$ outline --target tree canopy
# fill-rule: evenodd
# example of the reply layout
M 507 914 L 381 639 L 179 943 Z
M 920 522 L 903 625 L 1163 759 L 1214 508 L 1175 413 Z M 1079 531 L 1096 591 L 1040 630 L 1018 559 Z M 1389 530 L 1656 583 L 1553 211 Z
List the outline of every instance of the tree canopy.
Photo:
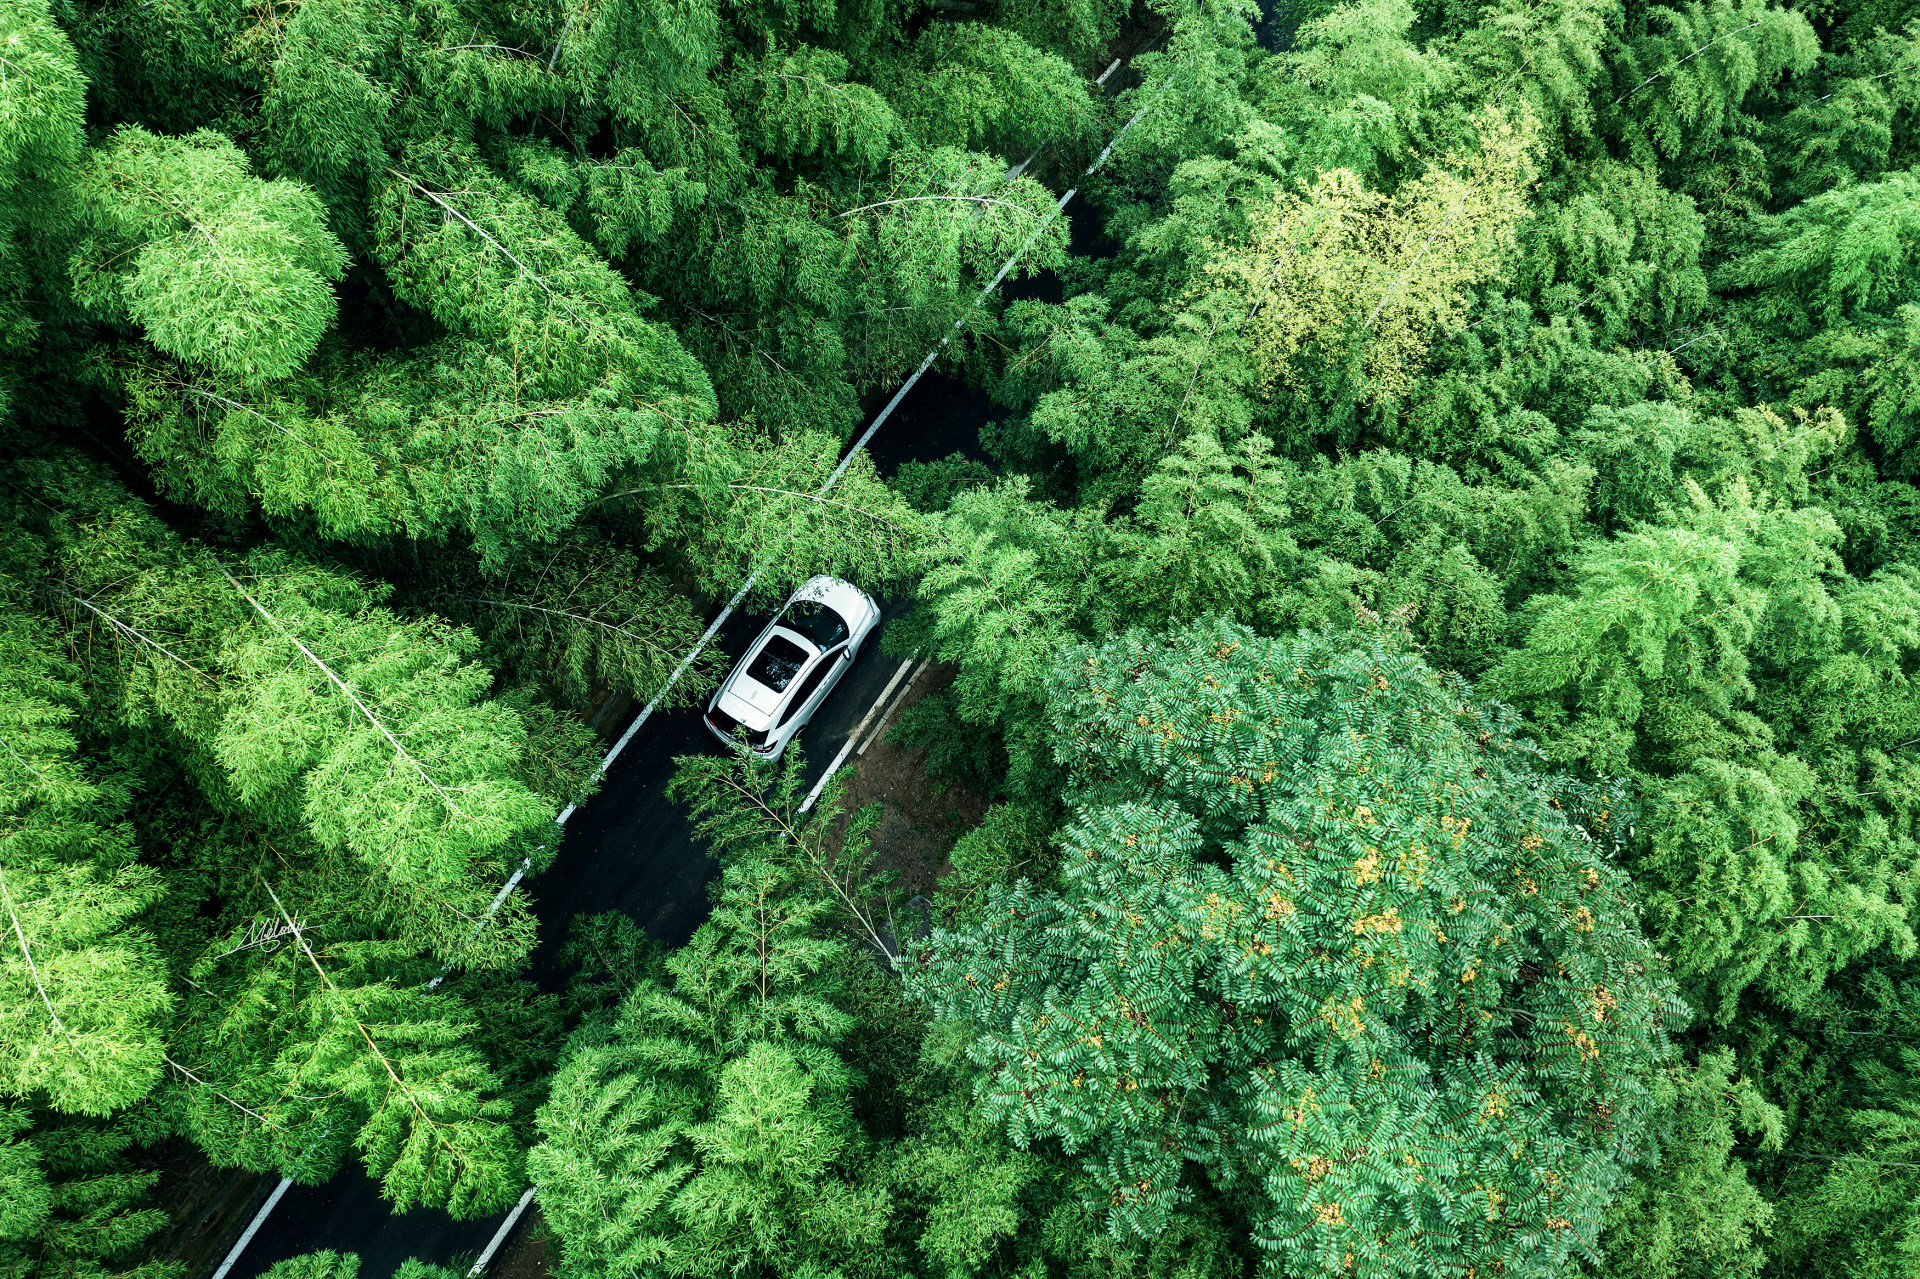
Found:
M 1914 1264 L 1916 870 L 1920 867 L 1920 17 L 1895 0 L 1493 0 L 748 0 L 504 6 L 481 0 L 0 0 L 0 1268 L 10 1277 L 192 1279 L 153 1257 L 158 1150 L 315 1183 L 356 1162 L 396 1207 L 491 1213 L 536 1184 L 560 1278 L 1382 1275 L 1901 1276 Z M 705 754 L 678 762 L 670 798 L 720 867 L 706 923 L 670 954 L 623 914 L 551 919 L 560 812 L 590 799 L 606 731 L 629 700 L 687 712 L 726 671 L 701 638 L 726 599 L 758 611 L 826 572 L 897 604 L 878 644 L 930 664 L 888 738 L 967 829 L 905 866 L 900 811 L 849 810 L 854 781 Z M 315 1252 L 275 1279 L 354 1279 L 357 1258 Z M 911 375 L 879 451 L 848 449 Z M 571 968 L 530 981 L 537 933 Z
M 1670 1054 L 1667 1031 L 1682 1005 L 1638 926 L 1626 877 L 1614 862 L 1613 801 L 1538 769 L 1511 713 L 1403 652 L 1265 639 L 1232 623 L 1202 622 L 1155 637 L 1139 634 L 1063 654 L 1049 697 L 1054 750 L 1067 766 L 1072 819 L 1061 834 L 1059 888 L 993 887 L 972 929 L 933 932 L 907 986 L 970 1030 L 978 1102 L 1020 1148 L 1050 1136 L 1083 1161 L 1113 1234 L 1156 1237 L 1201 1176 L 1220 1191 L 1238 1187 L 1268 1270 L 1420 1275 L 1458 1266 L 1547 1275 L 1594 1251 L 1608 1198 L 1652 1145 L 1650 1084 Z

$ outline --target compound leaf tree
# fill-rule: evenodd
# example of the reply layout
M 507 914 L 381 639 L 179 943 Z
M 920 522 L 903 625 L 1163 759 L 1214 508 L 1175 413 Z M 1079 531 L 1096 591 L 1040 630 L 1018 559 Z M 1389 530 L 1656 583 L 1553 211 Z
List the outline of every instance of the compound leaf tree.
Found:
M 1309 635 L 1273 640 L 1226 621 L 1199 621 L 1161 636 L 1138 634 L 1066 651 L 1048 688 L 1052 744 L 1068 773 L 1075 818 L 1061 839 L 1061 888 L 994 887 L 974 926 L 934 932 L 905 962 L 912 991 L 970 1029 L 978 1105 L 1021 1147 L 1054 1140 L 1084 1165 L 1113 1235 L 1153 1237 L 1202 1185 L 1248 1197 L 1252 1233 L 1272 1274 L 1552 1274 L 1595 1251 L 1609 1203 L 1633 1164 L 1656 1154 L 1654 1084 L 1683 1006 L 1639 928 L 1625 877 L 1612 860 L 1620 797 L 1548 774 L 1507 710 L 1405 652 Z

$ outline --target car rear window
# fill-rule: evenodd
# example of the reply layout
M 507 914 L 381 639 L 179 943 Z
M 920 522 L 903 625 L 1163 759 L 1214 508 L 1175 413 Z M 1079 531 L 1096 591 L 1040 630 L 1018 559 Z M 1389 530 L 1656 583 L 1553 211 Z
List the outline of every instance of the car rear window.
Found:
M 810 600 L 798 600 L 791 604 L 782 620 L 782 624 L 812 640 L 820 649 L 825 650 L 846 639 L 850 633 L 849 625 L 837 611 L 819 602 Z
M 784 637 L 777 634 L 770 637 L 768 642 L 748 667 L 749 676 L 776 692 L 783 692 L 810 657 L 804 650 Z
M 711 724 L 724 736 L 731 738 L 740 726 L 739 721 L 716 706 L 711 706 L 707 712 L 707 717 Z M 745 729 L 746 740 L 753 745 L 764 745 L 767 739 L 767 732 Z

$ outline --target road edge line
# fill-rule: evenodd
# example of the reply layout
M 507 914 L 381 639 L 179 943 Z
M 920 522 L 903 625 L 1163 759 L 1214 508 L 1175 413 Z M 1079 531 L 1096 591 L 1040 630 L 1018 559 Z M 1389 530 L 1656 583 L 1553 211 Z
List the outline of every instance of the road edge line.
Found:
M 798 811 L 803 814 L 811 810 L 828 782 L 844 763 L 854 745 L 865 731 L 875 715 L 891 698 L 902 677 L 913 664 L 915 657 L 910 656 L 902 662 L 880 694 L 850 734 L 833 760 L 809 792 Z
M 887 712 L 856 750 L 855 754 L 863 756 L 885 729 L 902 702 L 918 678 L 934 662 L 931 657 L 920 662 Z
M 467 1272 L 467 1279 L 474 1279 L 481 1274 L 493 1258 L 495 1253 L 516 1224 L 534 1197 L 537 1187 L 530 1185 L 525 1191 L 486 1247 Z
M 248 1226 L 229 1252 L 213 1279 L 224 1279 L 291 1184 L 291 1179 L 284 1176 L 257 1212 Z

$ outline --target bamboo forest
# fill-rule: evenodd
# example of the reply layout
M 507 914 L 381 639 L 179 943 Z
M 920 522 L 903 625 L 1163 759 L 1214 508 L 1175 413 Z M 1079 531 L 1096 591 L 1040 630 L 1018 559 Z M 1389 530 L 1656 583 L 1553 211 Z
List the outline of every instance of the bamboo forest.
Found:
M 1920 1279 L 1920 2 L 1878 0 L 0 0 L 0 1279 L 1197 1279 Z

